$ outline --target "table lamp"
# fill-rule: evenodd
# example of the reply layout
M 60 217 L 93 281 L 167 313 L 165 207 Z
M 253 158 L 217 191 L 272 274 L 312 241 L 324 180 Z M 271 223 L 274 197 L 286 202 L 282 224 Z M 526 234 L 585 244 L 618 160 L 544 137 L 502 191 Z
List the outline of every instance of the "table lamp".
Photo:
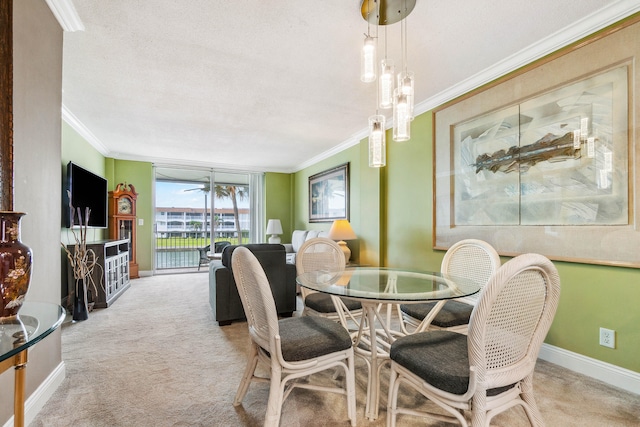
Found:
M 266 233 L 271 235 L 268 240 L 269 243 L 275 244 L 279 244 L 281 241 L 279 235 L 283 234 L 283 230 L 279 219 L 269 219 L 268 222 Z
M 336 241 L 341 248 L 344 254 L 345 258 L 345 264 L 348 264 L 351 255 L 351 251 L 344 240 L 352 240 L 357 238 L 357 237 L 350 224 L 348 220 L 344 219 L 345 220 L 335 220 L 332 225 L 329 232 L 329 238 Z

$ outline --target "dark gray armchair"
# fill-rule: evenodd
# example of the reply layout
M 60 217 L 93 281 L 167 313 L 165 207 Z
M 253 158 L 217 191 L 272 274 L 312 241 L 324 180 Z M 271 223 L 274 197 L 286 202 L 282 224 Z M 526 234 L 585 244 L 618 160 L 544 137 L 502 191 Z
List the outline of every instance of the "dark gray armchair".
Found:
M 249 244 L 243 246 L 247 247 L 256 257 L 265 271 L 268 280 L 273 294 L 278 315 L 289 318 L 296 309 L 296 265 L 287 264 L 285 247 L 280 244 Z M 222 253 L 221 263 L 211 263 L 209 269 L 209 298 L 214 317 L 220 326 L 228 325 L 233 321 L 246 319 L 244 310 L 239 296 L 231 267 L 231 256 L 237 245 L 226 246 Z

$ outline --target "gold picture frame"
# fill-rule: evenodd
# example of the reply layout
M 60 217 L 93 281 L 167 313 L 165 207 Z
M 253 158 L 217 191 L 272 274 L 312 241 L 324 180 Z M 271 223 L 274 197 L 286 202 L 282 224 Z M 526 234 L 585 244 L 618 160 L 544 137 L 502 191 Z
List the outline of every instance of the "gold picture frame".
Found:
M 640 56 L 640 17 L 636 16 L 532 64 L 510 75 L 434 110 L 434 248 L 445 250 L 464 237 L 482 239 L 492 244 L 501 255 L 511 256 L 535 251 L 555 260 L 634 267 L 640 267 L 640 211 L 637 205 L 640 195 L 640 176 L 634 168 L 640 164 L 640 151 L 637 147 L 638 131 L 632 124 L 640 122 L 640 109 L 635 96 L 640 89 L 640 71 L 635 65 Z

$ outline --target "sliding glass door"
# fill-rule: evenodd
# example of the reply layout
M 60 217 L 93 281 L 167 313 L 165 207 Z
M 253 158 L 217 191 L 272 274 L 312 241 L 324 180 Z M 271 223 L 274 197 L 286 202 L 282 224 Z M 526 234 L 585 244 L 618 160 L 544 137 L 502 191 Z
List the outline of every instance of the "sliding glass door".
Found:
M 201 271 L 217 253 L 220 253 L 225 245 L 250 243 L 260 241 L 263 227 L 262 210 L 263 202 L 262 197 L 263 175 L 243 172 L 230 172 L 205 169 L 192 169 L 155 166 L 155 268 L 156 272 Z

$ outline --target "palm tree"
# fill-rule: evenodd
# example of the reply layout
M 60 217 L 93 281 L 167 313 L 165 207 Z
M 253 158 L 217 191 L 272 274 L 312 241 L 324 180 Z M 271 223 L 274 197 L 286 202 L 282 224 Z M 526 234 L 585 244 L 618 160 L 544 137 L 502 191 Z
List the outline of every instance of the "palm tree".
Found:
M 195 230 L 196 234 L 196 236 L 202 227 L 202 223 L 201 223 L 198 221 L 190 221 L 189 224 L 191 228 Z
M 202 191 L 204 194 L 204 204 L 203 223 L 202 223 L 204 228 L 203 237 L 206 238 L 207 236 L 207 225 L 208 213 L 207 196 L 210 191 L 210 185 L 209 183 L 205 183 L 204 182 L 203 187 L 194 188 L 185 190 L 186 191 Z
M 238 244 L 242 244 L 242 231 L 240 227 L 238 204 L 237 204 L 238 200 L 244 200 L 248 195 L 247 188 L 243 186 L 227 185 L 215 185 L 214 189 L 215 197 L 218 199 L 230 198 L 232 202 L 234 219 L 238 237 Z

